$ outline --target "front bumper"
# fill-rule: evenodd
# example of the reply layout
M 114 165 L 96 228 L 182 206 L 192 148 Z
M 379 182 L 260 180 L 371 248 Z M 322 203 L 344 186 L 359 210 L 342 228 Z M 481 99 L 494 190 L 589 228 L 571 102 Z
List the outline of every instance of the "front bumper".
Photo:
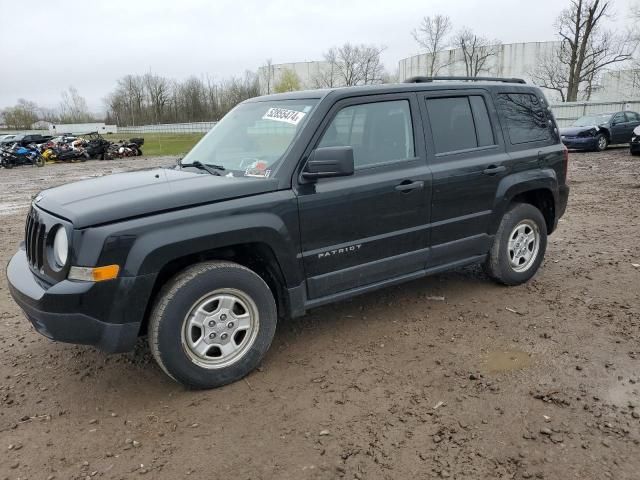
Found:
M 562 142 L 568 149 L 585 150 L 593 150 L 597 148 L 598 141 L 596 137 L 568 137 L 562 136 Z
M 53 340 L 70 343 L 93 345 L 102 350 L 110 353 L 130 351 L 136 342 L 155 278 L 155 274 L 135 277 L 122 277 L 115 280 L 96 283 L 64 280 L 53 285 L 48 285 L 33 274 L 30 270 L 24 248 L 20 248 L 7 265 L 7 276 L 11 295 L 38 332 Z

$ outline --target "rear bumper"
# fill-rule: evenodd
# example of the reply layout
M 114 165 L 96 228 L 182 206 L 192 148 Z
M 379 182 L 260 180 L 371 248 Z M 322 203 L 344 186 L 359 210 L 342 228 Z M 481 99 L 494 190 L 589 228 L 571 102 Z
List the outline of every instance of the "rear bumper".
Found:
M 562 137 L 562 143 L 569 149 L 588 150 L 592 150 L 597 148 L 597 137 Z
M 560 185 L 558 189 L 558 202 L 556 206 L 556 219 L 560 218 L 564 215 L 567 206 L 569 193 L 570 189 L 568 185 Z
M 630 143 L 630 152 L 633 153 L 640 153 L 640 139 L 638 140 Z
M 136 277 L 124 277 L 111 281 L 96 283 L 65 280 L 50 286 L 38 279 L 30 270 L 24 249 L 20 248 L 7 265 L 7 276 L 11 295 L 38 332 L 50 339 L 69 343 L 93 345 L 102 350 L 111 353 L 128 351 L 132 349 L 137 339 L 149 296 L 155 280 L 155 274 Z

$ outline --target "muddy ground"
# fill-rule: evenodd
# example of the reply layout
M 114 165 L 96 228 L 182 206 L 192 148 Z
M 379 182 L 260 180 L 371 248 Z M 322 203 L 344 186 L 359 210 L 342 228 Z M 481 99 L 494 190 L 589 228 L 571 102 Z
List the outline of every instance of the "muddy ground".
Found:
M 190 392 L 165 377 L 151 359 L 144 342 L 131 354 L 108 356 L 88 347 L 54 343 L 35 333 L 9 295 L 4 274 L 0 279 L 0 479 L 103 478 L 311 479 L 532 478 L 561 479 L 636 479 L 640 477 L 640 299 L 640 158 L 631 158 L 625 148 L 602 153 L 572 153 L 570 171 L 571 195 L 568 211 L 550 242 L 544 266 L 531 283 L 513 289 L 494 285 L 475 267 L 423 279 L 310 312 L 306 317 L 280 324 L 275 341 L 261 368 L 238 383 L 214 391 Z M 5 264 L 21 242 L 29 198 L 40 189 L 96 174 L 167 163 L 172 159 L 134 160 L 0 170 L 0 263 Z

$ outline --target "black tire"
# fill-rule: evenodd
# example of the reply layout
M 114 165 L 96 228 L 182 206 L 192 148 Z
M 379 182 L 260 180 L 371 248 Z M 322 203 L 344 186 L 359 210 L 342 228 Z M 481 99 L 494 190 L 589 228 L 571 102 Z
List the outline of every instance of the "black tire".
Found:
M 530 204 L 514 203 L 503 216 L 487 259 L 484 265 L 485 272 L 496 282 L 506 285 L 518 285 L 526 282 L 534 276 L 543 260 L 547 244 L 547 229 L 545 220 L 540 210 Z M 529 261 L 519 267 L 512 266 L 512 257 L 509 247 L 510 238 L 517 226 L 522 226 L 526 229 L 529 224 L 537 229 L 537 249 Z M 521 272 L 515 268 L 524 268 Z M 522 244 L 526 249 L 530 248 Z
M 39 155 L 36 160 L 36 161 L 35 165 L 38 167 L 42 167 L 45 165 L 45 161 L 43 157 L 40 155 Z
M 275 300 L 271 291 L 263 279 L 254 272 L 236 263 L 225 261 L 213 261 L 194 265 L 180 273 L 163 287 L 150 315 L 148 339 L 151 351 L 158 364 L 168 376 L 188 387 L 201 389 L 218 387 L 239 380 L 257 367 L 267 351 L 275 334 L 277 319 L 277 310 Z M 185 340 L 184 331 L 188 321 L 187 317 L 195 305 L 202 300 L 221 291 L 226 292 L 231 289 L 244 295 L 252 301 L 257 311 L 257 326 L 245 333 L 250 337 L 240 355 L 227 365 L 203 365 L 207 360 L 197 359 Z M 201 332 L 203 340 L 206 336 L 204 328 Z M 217 328 L 227 320 L 219 321 Z M 223 332 L 219 338 L 223 338 Z
M 595 151 L 602 151 L 606 150 L 609 144 L 609 140 L 607 136 L 603 133 L 599 133 L 596 138 L 596 144 Z

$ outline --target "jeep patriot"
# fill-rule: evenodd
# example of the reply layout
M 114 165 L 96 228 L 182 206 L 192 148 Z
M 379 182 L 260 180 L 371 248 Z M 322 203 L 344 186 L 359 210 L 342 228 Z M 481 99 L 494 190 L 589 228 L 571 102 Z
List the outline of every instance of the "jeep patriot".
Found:
M 7 266 L 10 293 L 38 332 L 57 341 L 93 345 L 107 352 L 131 351 L 139 336 L 147 335 L 152 354 L 165 373 L 193 389 L 217 387 L 242 378 L 259 364 L 272 342 L 278 318 L 301 316 L 309 309 L 384 287 L 470 264 L 481 263 L 490 278 L 509 286 L 529 281 L 541 265 L 549 236 L 565 211 L 569 190 L 566 183 L 568 156 L 542 91 L 517 79 L 415 78 L 406 83 L 295 92 L 251 98 L 235 107 L 176 165 L 94 178 L 46 190 L 35 196 L 26 220 L 25 239 Z

